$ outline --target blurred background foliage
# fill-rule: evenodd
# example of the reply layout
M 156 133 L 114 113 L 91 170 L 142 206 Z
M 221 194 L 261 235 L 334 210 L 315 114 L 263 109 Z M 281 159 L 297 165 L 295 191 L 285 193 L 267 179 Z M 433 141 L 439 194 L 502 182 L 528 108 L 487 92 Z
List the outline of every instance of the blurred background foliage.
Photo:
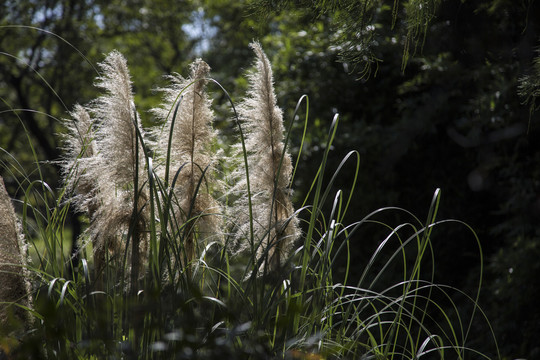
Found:
M 0 171 L 11 194 L 17 197 L 25 187 L 16 183 L 25 179 L 18 171 L 24 171 L 30 180 L 38 177 L 24 128 L 38 154 L 45 179 L 54 187 L 59 187 L 58 171 L 53 162 L 62 156 L 57 133 L 62 132 L 58 119 L 66 116 L 75 103 L 85 103 L 96 96 L 94 65 L 114 48 L 126 55 L 133 79 L 136 101 L 146 125 L 154 121 L 146 111 L 157 104 L 160 96 L 152 90 L 165 83 L 162 75 L 175 72 L 187 75 L 187 66 L 195 57 L 203 57 L 212 66 L 212 75 L 236 100 L 247 88 L 243 75 L 253 60 L 248 44 L 258 38 L 273 63 L 278 98 L 289 122 L 300 95 L 309 94 L 309 131 L 295 184 L 296 197 L 301 200 L 316 171 L 330 122 L 336 112 L 342 120 L 330 161 L 335 168 L 350 149 L 359 151 L 363 159 L 352 222 L 383 206 L 401 206 L 423 217 L 435 188 L 442 188 L 441 217 L 461 219 L 473 227 L 480 237 L 485 261 L 482 304 L 492 322 L 505 358 L 539 358 L 540 319 L 538 278 L 540 249 L 540 155 L 537 98 L 539 90 L 540 3 L 533 0 L 349 0 L 345 1 L 267 0 L 111 0 L 7 0 L 0 3 Z M 457 227 L 449 226 L 436 235 L 436 281 L 465 289 L 474 288 L 481 265 L 474 241 Z M 366 229 L 352 246 L 354 262 L 365 263 L 382 238 Z M 230 130 L 231 110 L 222 91 L 215 91 L 216 123 L 226 135 Z M 298 149 L 302 130 L 301 121 L 296 121 L 292 134 L 293 149 Z M 347 192 L 353 177 L 345 172 L 336 184 Z M 73 216 L 73 234 L 79 233 L 80 221 Z M 476 334 L 479 351 L 483 348 L 483 334 Z

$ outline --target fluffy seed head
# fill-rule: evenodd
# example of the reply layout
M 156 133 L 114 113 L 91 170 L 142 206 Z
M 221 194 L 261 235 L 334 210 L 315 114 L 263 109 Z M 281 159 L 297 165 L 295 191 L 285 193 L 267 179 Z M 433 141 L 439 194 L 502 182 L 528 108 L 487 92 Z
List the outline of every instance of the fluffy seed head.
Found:
M 17 224 L 16 216 L 9 197 L 6 191 L 2 177 L 0 177 L 0 289 L 0 338 L 13 329 L 13 324 L 10 320 L 10 312 L 12 312 L 16 320 L 23 324 L 27 323 L 29 320 L 28 314 L 22 309 L 8 303 L 18 303 L 19 305 L 28 306 L 30 302 L 28 297 L 29 291 L 28 274 L 24 266 L 26 264 L 25 257 L 22 255 L 26 253 L 26 245 Z
M 109 182 L 122 188 L 133 182 L 134 176 L 138 175 L 140 179 L 144 179 L 144 161 L 142 147 L 139 142 L 138 157 L 136 145 L 137 130 L 143 134 L 134 105 L 130 75 L 125 58 L 117 51 L 112 51 L 100 65 L 103 74 L 97 79 L 97 86 L 104 90 L 106 94 L 98 98 L 92 105 L 91 109 L 95 116 L 98 123 L 97 136 L 99 150 L 104 159 L 102 165 L 100 177 L 106 176 Z M 134 174 L 138 164 L 139 173 Z
M 216 143 L 216 134 L 212 127 L 213 113 L 211 109 L 211 103 L 205 91 L 210 68 L 204 61 L 198 59 L 191 66 L 190 76 L 186 79 L 177 74 L 169 76 L 170 86 L 160 89 L 163 94 L 164 101 L 161 107 L 153 110 L 157 118 L 164 123 L 163 128 L 157 130 L 154 134 L 157 140 L 156 156 L 162 163 L 159 173 L 162 178 L 166 177 L 165 164 L 168 159 L 170 169 L 167 180 L 170 186 L 174 185 L 175 203 L 175 215 L 177 222 L 181 224 L 196 216 L 201 216 L 188 227 L 190 234 L 184 239 L 189 259 L 193 256 L 194 245 L 193 238 L 196 233 L 199 240 L 205 240 L 211 237 L 218 239 L 220 233 L 219 220 L 220 206 L 210 193 L 217 183 L 214 174 L 214 164 L 217 158 L 211 148 Z M 167 159 L 167 154 L 170 150 L 170 158 Z M 176 181 L 173 185 L 173 179 L 177 176 Z
M 91 220 L 90 225 L 87 231 L 93 244 L 95 265 L 96 269 L 103 265 L 106 251 L 110 252 L 111 257 L 120 258 L 124 253 L 124 242 L 135 213 L 139 216 L 137 224 L 147 223 L 148 209 L 144 204 L 149 199 L 143 147 L 137 133 L 144 134 L 138 119 L 133 101 L 132 86 L 126 60 L 118 51 L 112 51 L 100 65 L 101 73 L 95 84 L 106 93 L 86 107 L 76 106 L 71 115 L 75 121 L 67 123 L 66 147 L 67 155 L 64 164 L 64 178 L 68 187 L 75 191 L 74 201 L 80 210 L 87 212 Z M 134 248 L 146 249 L 146 237 L 133 235 L 133 243 L 138 242 Z M 136 253 L 135 259 L 144 258 L 145 254 Z M 135 232 L 143 235 L 143 226 L 136 225 L 141 231 Z M 135 205 L 135 193 L 139 194 Z M 130 264 L 137 267 L 139 263 Z
M 298 227 L 288 188 L 292 174 L 292 162 L 289 153 L 285 152 L 283 119 L 281 111 L 277 105 L 273 84 L 273 77 L 270 63 L 258 42 L 251 44 L 256 56 L 255 71 L 249 77 L 250 85 L 246 99 L 239 105 L 238 112 L 241 120 L 245 125 L 246 145 L 251 185 L 255 234 L 263 246 L 258 247 L 258 257 L 267 252 L 270 259 L 270 266 L 275 268 L 285 259 L 294 241 L 298 236 Z M 245 224 L 240 234 L 241 238 L 247 233 Z M 245 206 L 244 200 L 240 205 Z
M 67 133 L 63 135 L 64 145 L 64 158 L 61 164 L 62 176 L 67 189 L 73 194 L 71 199 L 77 210 L 82 212 L 89 211 L 89 207 L 95 195 L 96 187 L 96 182 L 88 173 L 86 169 L 91 168 L 97 154 L 96 142 L 94 136 L 93 124 L 87 109 L 80 105 L 75 105 L 74 109 L 70 114 L 72 119 L 65 119 L 64 124 L 67 129 Z

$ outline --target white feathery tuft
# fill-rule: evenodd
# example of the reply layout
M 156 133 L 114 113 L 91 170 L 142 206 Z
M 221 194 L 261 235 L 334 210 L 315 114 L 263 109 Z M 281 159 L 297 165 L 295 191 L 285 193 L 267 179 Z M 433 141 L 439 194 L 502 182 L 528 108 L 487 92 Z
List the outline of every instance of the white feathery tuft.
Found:
M 87 212 L 91 220 L 88 230 L 93 245 L 95 266 L 98 273 L 104 265 L 107 250 L 110 257 L 120 260 L 124 253 L 126 236 L 136 207 L 139 216 L 133 238 L 135 253 L 128 251 L 128 255 L 135 260 L 127 262 L 132 265 L 131 273 L 138 272 L 139 260 L 144 261 L 148 244 L 142 230 L 149 216 L 145 202 L 149 199 L 143 148 L 141 143 L 137 139 L 137 132 L 143 133 L 133 101 L 132 86 L 126 59 L 117 51 L 112 51 L 100 65 L 103 74 L 97 78 L 97 85 L 106 93 L 86 107 L 77 105 L 71 115 L 75 121 L 67 123 L 66 145 L 67 155 L 63 165 L 64 180 L 75 193 L 72 199 L 78 209 Z M 138 196 L 136 205 L 135 198 L 136 189 Z
M 255 71 L 249 77 L 250 84 L 247 96 L 239 106 L 238 111 L 241 120 L 245 125 L 246 148 L 248 155 L 249 174 L 252 194 L 254 230 L 255 235 L 260 244 L 257 250 L 258 257 L 268 254 L 270 268 L 275 269 L 282 264 L 287 257 L 295 239 L 299 236 L 298 221 L 294 214 L 294 210 L 290 196 L 291 191 L 288 187 L 292 176 L 292 161 L 289 153 L 285 152 L 283 118 L 281 109 L 277 105 L 273 84 L 273 77 L 270 63 L 261 46 L 257 41 L 251 44 L 256 56 Z M 238 236 L 244 238 L 248 234 L 247 225 L 243 225 Z M 238 203 L 244 207 L 246 201 Z
M 175 200 L 175 216 L 178 224 L 185 224 L 188 220 L 198 217 L 187 229 L 183 244 L 186 251 L 188 262 L 192 260 L 195 253 L 195 235 L 198 241 L 205 241 L 212 237 L 216 240 L 220 239 L 220 217 L 221 209 L 219 203 L 211 196 L 211 191 L 218 183 L 214 176 L 216 157 L 211 148 L 216 143 L 216 134 L 211 125 L 214 117 L 210 101 L 205 91 L 210 68 L 204 61 L 198 59 L 191 64 L 191 72 L 189 78 L 184 78 L 178 74 L 167 76 L 171 84 L 167 87 L 159 90 L 165 95 L 162 106 L 152 110 L 157 118 L 165 123 L 163 128 L 157 130 L 154 134 L 157 140 L 156 157 L 163 163 L 167 161 L 167 153 L 170 145 L 169 173 L 167 181 L 169 186 L 173 186 L 173 179 L 178 175 L 174 188 Z M 164 164 L 158 172 L 162 178 L 166 177 Z
M 145 178 L 144 163 L 144 155 L 140 142 L 137 156 L 136 146 L 137 130 L 144 135 L 143 130 L 139 122 L 133 100 L 132 85 L 126 59 L 117 51 L 112 51 L 100 65 L 102 72 L 96 85 L 107 93 L 99 98 L 91 105 L 91 110 L 95 117 L 95 121 L 99 124 L 96 134 L 99 145 L 99 150 L 104 159 L 99 170 L 101 177 L 106 176 L 108 182 L 118 187 L 122 187 L 133 183 L 136 168 L 138 163 L 138 176 L 141 180 Z
M 31 319 L 29 313 L 19 306 L 30 307 L 32 302 L 30 294 L 30 279 L 26 261 L 27 247 L 25 240 L 18 222 L 9 196 L 5 188 L 2 177 L 0 175 L 0 285 L 0 338 L 7 335 L 12 331 L 20 330 L 29 325 Z M 19 322 L 21 326 L 15 326 L 15 322 Z
M 97 79 L 97 86 L 107 93 L 99 98 L 90 106 L 98 126 L 96 132 L 96 141 L 99 152 L 93 167 L 87 170 L 98 183 L 99 207 L 94 217 L 92 233 L 98 262 L 103 261 L 107 250 L 114 256 L 121 256 L 125 245 L 124 240 L 129 228 L 135 208 L 139 217 L 133 235 L 130 257 L 131 273 L 138 273 L 140 262 L 145 260 L 149 241 L 144 234 L 144 224 L 148 222 L 148 207 L 144 205 L 149 198 L 147 183 L 147 175 L 145 171 L 144 151 L 141 143 L 137 138 L 137 132 L 144 135 L 134 104 L 131 81 L 126 59 L 117 51 L 112 51 L 100 65 L 103 74 Z M 135 205 L 135 195 L 136 191 L 139 196 Z
M 63 152 L 64 150 L 64 158 L 61 164 L 61 171 L 63 179 L 68 191 L 73 194 L 70 200 L 75 206 L 77 211 L 84 212 L 93 212 L 92 210 L 95 206 L 95 194 L 96 186 L 95 179 L 92 178 L 85 169 L 90 168 L 97 154 L 96 144 L 94 138 L 93 122 L 86 108 L 77 104 L 71 114 L 71 119 L 64 119 L 63 122 L 67 129 L 67 133 L 62 136 L 64 141 Z

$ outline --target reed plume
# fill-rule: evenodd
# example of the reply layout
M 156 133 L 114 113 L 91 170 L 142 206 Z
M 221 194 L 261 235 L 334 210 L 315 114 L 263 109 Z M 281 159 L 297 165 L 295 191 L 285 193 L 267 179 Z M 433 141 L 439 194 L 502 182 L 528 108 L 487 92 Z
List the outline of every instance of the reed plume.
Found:
M 289 153 L 285 151 L 283 119 L 282 112 L 277 103 L 273 85 L 273 77 L 270 63 L 261 46 L 258 42 L 250 44 L 256 55 L 255 70 L 249 77 L 249 87 L 247 95 L 237 109 L 241 120 L 245 125 L 246 146 L 252 195 L 254 234 L 260 243 L 257 249 L 258 259 L 262 256 L 268 256 L 268 264 L 271 269 L 275 269 L 282 264 L 289 252 L 294 241 L 299 236 L 298 223 L 290 197 L 289 185 L 292 174 L 292 161 Z M 247 233 L 245 224 L 242 236 Z
M 214 167 L 216 156 L 212 149 L 216 141 L 216 134 L 212 127 L 213 115 L 211 103 L 205 91 L 210 68 L 203 60 L 199 59 L 191 63 L 191 70 L 189 78 L 184 78 L 178 74 L 169 75 L 170 86 L 160 89 L 163 94 L 163 104 L 158 108 L 152 110 L 158 119 L 164 122 L 164 126 L 154 132 L 157 142 L 155 157 L 165 163 L 159 169 L 160 176 L 174 189 L 172 203 L 174 214 L 171 229 L 176 237 L 181 239 L 187 264 L 195 258 L 197 242 L 207 241 L 211 238 L 220 239 L 220 230 L 219 221 L 220 206 L 210 192 L 218 183 L 214 175 Z
M 100 65 L 103 75 L 98 78 L 97 86 L 107 92 L 93 103 L 91 109 L 99 125 L 96 132 L 96 140 L 100 153 L 98 164 L 91 169 L 99 183 L 100 207 L 96 214 L 93 232 L 101 261 L 105 250 L 109 247 L 115 255 L 120 255 L 125 245 L 123 241 L 128 233 L 132 221 L 135 221 L 131 238 L 131 250 L 130 256 L 132 285 L 134 285 L 138 276 L 142 260 L 146 257 L 148 242 L 144 231 L 148 222 L 148 209 L 145 205 L 148 200 L 147 179 L 145 168 L 144 151 L 136 133 L 144 134 L 138 118 L 133 99 L 132 85 L 126 59 L 117 51 L 112 51 Z
M 88 231 L 93 245 L 95 270 L 98 275 L 103 270 L 107 256 L 113 257 L 120 265 L 121 256 L 126 250 L 126 240 L 131 241 L 128 252 L 132 285 L 136 282 L 142 262 L 146 257 L 148 241 L 145 235 L 145 230 L 149 215 L 145 205 L 148 200 L 147 180 L 143 148 L 136 133 L 144 134 L 133 102 L 132 85 L 126 59 L 117 51 L 112 51 L 100 65 L 103 74 L 98 77 L 96 85 L 106 93 L 85 107 L 77 106 L 71 114 L 75 121 L 68 127 L 67 143 L 68 155 L 64 163 L 64 174 L 74 174 L 73 178 L 65 177 L 67 184 L 76 192 L 72 200 L 78 209 L 87 212 L 91 220 Z M 130 235 L 130 225 L 133 230 Z
M 96 146 L 93 124 L 93 122 L 86 108 L 80 105 L 75 105 L 74 110 L 70 113 L 71 119 L 64 119 L 64 124 L 67 129 L 67 133 L 62 136 L 64 143 L 63 149 L 64 155 L 64 161 L 61 162 L 61 172 L 66 188 L 72 195 L 70 199 L 78 212 L 86 212 L 92 215 L 96 212 L 96 192 L 97 188 L 96 179 L 92 178 L 87 169 L 92 167 L 98 152 Z
M 4 185 L 2 177 L 0 175 L 0 339 L 8 335 L 12 331 L 25 327 L 30 322 L 29 313 L 25 310 L 15 305 L 15 303 L 21 306 L 29 307 L 31 303 L 29 278 L 26 266 L 26 244 L 18 223 L 16 217 L 11 201 Z

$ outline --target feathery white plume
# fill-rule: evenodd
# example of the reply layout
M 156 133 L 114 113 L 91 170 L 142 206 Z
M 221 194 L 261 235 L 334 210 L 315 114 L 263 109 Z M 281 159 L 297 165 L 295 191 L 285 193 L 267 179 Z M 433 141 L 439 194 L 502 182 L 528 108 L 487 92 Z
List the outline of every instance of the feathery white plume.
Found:
M 95 198 L 96 184 L 95 179 L 91 178 L 85 169 L 90 168 L 97 153 L 92 120 L 86 109 L 80 105 L 75 105 L 74 109 L 70 114 L 73 119 L 64 119 L 64 123 L 68 131 L 62 136 L 65 143 L 63 147 L 64 153 L 64 161 L 61 162 L 61 171 L 63 179 L 68 191 L 74 194 L 70 199 L 75 206 L 77 211 L 93 213 L 95 206 Z
M 116 256 L 120 256 L 125 245 L 124 241 L 133 217 L 138 216 L 132 239 L 130 258 L 132 276 L 138 276 L 141 259 L 145 258 L 149 240 L 144 236 L 144 228 L 148 220 L 148 208 L 145 203 L 148 199 L 147 177 L 145 170 L 144 151 L 136 133 L 144 134 L 134 105 L 131 79 L 125 58 L 117 51 L 112 51 L 100 65 L 103 74 L 98 79 L 97 85 L 107 93 L 99 98 L 90 106 L 98 126 L 96 132 L 96 141 L 99 152 L 93 167 L 86 170 L 97 180 L 100 206 L 94 217 L 92 234 L 95 240 L 94 245 L 98 261 L 102 261 L 107 248 Z M 135 192 L 139 197 L 135 200 Z
M 17 326 L 11 321 L 11 312 L 22 325 L 27 325 L 30 319 L 28 313 L 24 310 L 16 305 L 9 304 L 16 303 L 23 306 L 30 306 L 31 300 L 29 296 L 30 292 L 29 278 L 26 266 L 26 244 L 19 228 L 13 207 L 4 185 L 2 177 L 0 175 L 0 290 L 0 338 L 7 335 L 12 330 L 17 330 Z
M 289 183 L 292 175 L 292 162 L 289 153 L 285 152 L 283 119 L 281 110 L 277 105 L 273 84 L 273 77 L 270 63 L 258 42 L 250 44 L 257 57 L 255 65 L 256 69 L 249 77 L 250 84 L 247 96 L 238 108 L 239 115 L 245 126 L 246 146 L 253 205 L 254 231 L 256 238 L 262 245 L 258 247 L 257 254 L 259 258 L 265 254 L 268 254 L 270 268 L 274 269 L 283 263 L 287 256 L 294 241 L 298 236 L 298 223 L 290 197 Z M 245 224 L 239 236 L 245 237 L 248 232 Z
M 186 79 L 175 73 L 167 78 L 172 82 L 168 87 L 160 89 L 164 95 L 164 102 L 161 107 L 153 110 L 158 119 L 165 122 L 165 126 L 155 132 L 157 140 L 156 157 L 162 161 L 166 161 L 170 143 L 170 152 L 168 180 L 169 187 L 173 185 L 173 180 L 178 173 L 177 179 L 174 185 L 176 224 L 181 225 L 189 221 L 189 225 L 185 227 L 184 246 L 188 262 L 192 260 L 195 254 L 195 238 L 199 241 L 208 240 L 211 236 L 218 240 L 220 231 L 219 220 L 220 206 L 212 196 L 210 191 L 217 183 L 214 177 L 214 164 L 216 160 L 211 148 L 215 144 L 216 134 L 212 127 L 213 113 L 211 109 L 211 102 L 205 92 L 210 67 L 199 58 L 191 66 L 191 75 Z M 164 164 L 159 172 L 163 179 L 166 175 Z
M 97 274 L 101 271 L 108 251 L 110 256 L 119 260 L 124 253 L 126 236 L 134 215 L 138 217 L 132 239 L 131 253 L 129 252 L 132 275 L 138 273 L 141 261 L 146 256 L 147 244 L 143 229 L 148 217 L 148 212 L 145 204 L 148 199 L 147 179 L 143 148 L 137 137 L 137 132 L 143 133 L 133 101 L 132 86 L 126 60 L 118 51 L 112 51 L 100 65 L 103 74 L 97 79 L 97 86 L 105 91 L 104 95 L 98 98 L 87 107 L 77 106 L 71 114 L 75 121 L 67 124 L 68 130 L 66 145 L 67 157 L 63 164 L 64 179 L 69 187 L 76 192 L 73 201 L 79 209 L 87 212 L 91 220 L 88 232 L 92 241 L 94 252 L 94 260 Z M 137 204 L 135 204 L 135 193 L 137 193 Z
M 106 95 L 101 96 L 92 104 L 91 109 L 99 125 L 96 134 L 99 145 L 99 151 L 105 159 L 100 169 L 101 177 L 106 176 L 109 183 L 113 184 L 117 187 L 125 187 L 132 183 L 136 174 L 142 181 L 145 177 L 143 151 L 140 142 L 138 152 L 136 146 L 137 130 L 144 134 L 139 122 L 135 125 L 136 110 L 134 105 L 130 75 L 125 58 L 117 51 L 112 51 L 100 65 L 103 75 L 98 78 L 97 86 L 105 91 Z M 138 174 L 135 172 L 138 165 Z

